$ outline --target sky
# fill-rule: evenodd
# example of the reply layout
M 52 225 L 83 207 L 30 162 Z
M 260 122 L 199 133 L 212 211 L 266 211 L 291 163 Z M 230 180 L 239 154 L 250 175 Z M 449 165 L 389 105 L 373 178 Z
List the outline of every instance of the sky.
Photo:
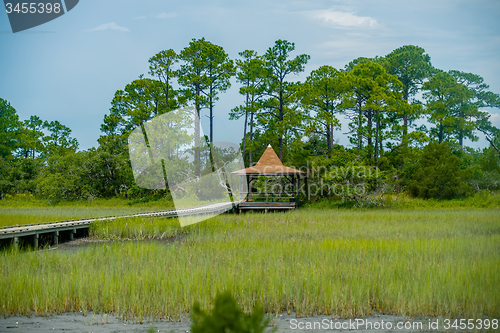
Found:
M 355 58 L 383 56 L 404 45 L 416 45 L 422 47 L 431 58 L 432 65 L 443 70 L 459 70 L 481 75 L 494 93 L 500 93 L 500 1 L 468 0 L 371 1 L 283 0 L 256 0 L 248 1 L 230 0 L 210 1 L 132 0 L 80 0 L 77 6 L 59 18 L 34 28 L 16 33 L 12 32 L 6 12 L 0 12 L 0 98 L 7 99 L 16 110 L 21 120 L 37 115 L 44 120 L 57 120 L 72 129 L 72 136 L 79 140 L 81 150 L 97 146 L 104 115 L 108 113 L 114 93 L 148 71 L 148 59 L 160 51 L 170 49 L 180 52 L 194 38 L 203 38 L 223 47 L 232 59 L 238 58 L 238 53 L 248 48 L 262 54 L 280 38 L 295 43 L 296 49 L 291 55 L 307 54 L 311 57 L 303 73 L 290 79 L 303 81 L 310 72 L 323 65 L 329 65 L 340 69 Z M 243 122 L 229 120 L 229 111 L 244 101 L 244 97 L 238 94 L 239 85 L 234 80 L 231 89 L 221 95 L 214 109 L 214 141 L 241 142 Z M 343 128 L 335 133 L 335 140 L 348 146 L 347 121 L 342 118 Z M 484 109 L 491 113 L 491 122 L 500 128 L 500 109 Z M 466 144 L 476 148 L 488 146 L 482 137 L 478 142 Z M 206 116 L 203 125 L 208 125 Z

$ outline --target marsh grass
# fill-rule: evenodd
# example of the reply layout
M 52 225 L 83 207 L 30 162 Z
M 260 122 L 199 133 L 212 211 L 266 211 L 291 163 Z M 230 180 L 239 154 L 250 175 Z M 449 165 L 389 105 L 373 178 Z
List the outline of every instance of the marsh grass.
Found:
M 422 210 L 437 209 L 464 209 L 481 208 L 500 209 L 500 192 L 492 192 L 484 190 L 479 193 L 467 197 L 452 199 L 427 199 L 415 198 L 403 193 L 399 194 L 387 194 L 380 196 L 374 196 L 370 197 L 366 200 L 361 202 L 336 200 L 335 198 L 324 198 L 304 203 L 304 206 L 308 208 L 320 209 L 351 208 L 370 207 L 376 209 Z
M 225 215 L 183 228 L 176 226 L 173 219 L 129 219 L 106 224 L 97 224 L 92 236 L 118 240 L 72 251 L 0 252 L 0 289 L 1 311 L 4 316 L 76 312 L 113 313 L 124 319 L 162 318 L 175 319 L 185 315 L 196 300 L 202 308 L 210 308 L 217 293 L 229 289 L 247 314 L 255 303 L 261 304 L 267 313 L 294 312 L 299 316 L 323 314 L 345 317 L 364 317 L 375 312 L 412 316 L 437 316 L 473 318 L 500 316 L 500 210 L 463 210 L 403 211 L 377 210 L 350 211 L 301 209 L 292 213 Z M 132 242 L 119 239 L 154 238 L 163 230 L 170 235 L 185 234 L 179 242 Z M 153 227 L 156 222 L 163 227 Z
M 124 215 L 143 212 L 167 210 L 174 208 L 172 201 L 162 200 L 145 203 L 134 203 L 130 201 L 117 199 L 108 199 L 110 200 L 97 199 L 91 202 L 83 201 L 62 202 L 56 206 L 47 204 L 46 201 L 34 199 L 23 199 L 0 200 L 0 227 L 28 224 L 51 222 L 72 219 Z
M 137 240 L 150 239 L 162 239 L 176 236 L 187 232 L 187 230 L 180 227 L 178 219 L 170 218 L 161 218 L 149 217 L 147 218 L 135 217 L 129 218 L 120 218 L 108 221 L 104 221 L 91 224 L 90 229 L 90 236 L 96 238 L 108 240 L 128 240 L 133 239 Z

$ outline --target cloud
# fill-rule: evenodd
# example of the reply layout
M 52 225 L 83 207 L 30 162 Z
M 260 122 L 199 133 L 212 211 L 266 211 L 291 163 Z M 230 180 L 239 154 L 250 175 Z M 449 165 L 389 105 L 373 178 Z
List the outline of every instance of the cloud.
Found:
M 490 113 L 490 117 L 489 119 L 492 124 L 497 127 L 500 127 L 500 115 L 499 113 L 495 113 L 491 112 L 488 111 L 489 115 Z
M 170 18 L 178 16 L 179 15 L 175 12 L 165 13 L 164 12 L 159 14 L 155 17 L 157 18 L 162 19 Z
M 350 12 L 341 11 L 329 9 L 327 10 L 319 10 L 309 11 L 305 12 L 309 17 L 315 20 L 319 20 L 320 22 L 329 26 L 340 28 L 375 28 L 380 25 L 374 18 L 365 16 L 358 16 Z
M 143 16 L 134 17 L 133 19 L 136 20 L 141 20 L 146 19 L 146 16 L 143 15 Z
M 114 22 L 110 22 L 110 23 L 103 24 L 96 27 L 88 30 L 83 30 L 86 31 L 91 32 L 96 31 L 113 30 L 125 32 L 129 32 L 130 31 L 128 28 L 119 26 Z

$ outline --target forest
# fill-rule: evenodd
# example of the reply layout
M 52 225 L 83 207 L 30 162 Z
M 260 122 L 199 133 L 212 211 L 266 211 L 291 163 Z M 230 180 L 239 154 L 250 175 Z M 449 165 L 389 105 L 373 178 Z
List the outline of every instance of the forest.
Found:
M 297 80 L 297 74 L 305 72 L 310 56 L 306 54 L 295 54 L 295 43 L 279 39 L 261 55 L 252 50 L 241 51 L 237 59 L 231 59 L 222 47 L 203 39 L 192 39 L 181 51 L 167 49 L 149 58 L 149 72 L 117 90 L 111 101 L 111 108 L 103 119 L 97 147 L 79 151 L 77 140 L 71 136 L 71 129 L 56 120 L 45 120 L 35 115 L 25 120 L 19 119 L 14 105 L 0 97 L 0 199 L 21 196 L 41 198 L 55 204 L 63 200 L 89 200 L 115 197 L 146 201 L 170 197 L 169 190 L 150 190 L 141 188 L 135 184 L 130 163 L 127 140 L 132 131 L 155 117 L 187 105 L 193 105 L 199 116 L 208 116 L 210 127 L 206 140 L 213 143 L 214 111 L 221 95 L 237 83 L 242 103 L 234 107 L 227 116 L 232 120 L 242 119 L 240 146 L 246 166 L 254 165 L 270 143 L 285 165 L 308 170 L 309 184 L 340 191 L 316 191 L 309 200 L 326 198 L 341 202 L 374 203 L 385 194 L 404 193 L 414 197 L 445 199 L 465 197 L 483 191 L 497 191 L 500 187 L 500 130 L 492 125 L 487 108 L 500 108 L 500 96 L 491 91 L 481 76 L 457 70 L 444 71 L 432 66 L 430 57 L 421 46 L 405 45 L 384 56 L 354 59 L 342 69 L 326 65 L 313 69 L 303 83 Z M 484 136 L 489 146 L 481 150 L 468 147 L 465 143 L 477 141 L 479 135 Z M 349 138 L 350 145 L 342 146 L 334 134 L 339 130 Z M 349 119 L 348 128 L 342 128 L 340 119 Z M 357 191 L 361 184 L 365 190 Z

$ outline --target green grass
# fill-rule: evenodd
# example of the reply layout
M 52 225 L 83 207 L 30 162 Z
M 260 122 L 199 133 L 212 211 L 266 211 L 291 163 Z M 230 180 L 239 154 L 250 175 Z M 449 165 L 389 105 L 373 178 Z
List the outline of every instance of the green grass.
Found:
M 0 200 L 0 227 L 28 224 L 50 222 L 72 219 L 122 215 L 144 212 L 174 209 L 172 200 L 163 199 L 145 202 L 115 198 L 109 199 L 95 199 L 91 201 L 62 201 L 55 205 L 50 204 L 45 200 L 37 199 L 27 195 L 19 195 L 6 199 Z M 451 200 L 427 200 L 409 197 L 403 194 L 389 194 L 384 196 L 382 200 L 383 205 L 372 209 L 425 210 L 487 208 L 500 209 L 500 193 L 491 193 L 487 191 L 483 191 L 471 197 Z M 356 202 L 347 202 L 331 200 L 324 198 L 318 201 L 309 202 L 304 204 L 305 208 L 322 209 L 345 209 L 356 208 Z M 163 228 L 162 222 L 151 227 L 157 231 L 152 233 L 148 231 L 152 228 L 143 227 L 146 232 L 143 237 L 162 237 L 164 231 L 158 230 Z M 120 233 L 128 234 L 129 230 L 114 231 L 110 230 L 111 234 Z M 121 221 L 109 227 L 121 229 Z M 146 225 L 148 223 L 138 220 L 140 224 Z M 361 204 L 370 206 L 370 202 Z M 112 235 L 105 238 L 117 238 Z
M 166 198 L 146 200 L 140 199 L 128 199 L 113 197 L 115 198 L 95 198 L 92 200 L 61 200 L 56 203 L 52 203 L 48 200 L 40 199 L 28 194 L 18 194 L 14 196 L 7 195 L 0 202 L 0 207 L 16 207 L 20 208 L 25 207 L 102 207 L 161 207 L 167 205 L 173 205 L 172 201 Z
M 28 224 L 50 222 L 72 219 L 122 215 L 144 212 L 166 210 L 174 208 L 172 201 L 161 200 L 142 203 L 120 199 L 96 199 L 90 202 L 86 201 L 76 201 L 62 202 L 57 205 L 49 205 L 46 201 L 29 198 L 21 198 L 23 199 L 0 200 L 0 227 Z
M 165 238 L 176 236 L 187 232 L 188 229 L 180 227 L 178 219 L 168 218 L 157 218 L 151 217 L 147 218 L 135 217 L 130 218 L 122 218 L 109 221 L 105 221 L 92 224 L 90 228 L 90 236 L 96 238 L 108 240 L 128 240 L 132 239 L 137 240 Z
M 495 209 L 500 209 L 500 192 L 493 193 L 486 190 L 468 197 L 452 199 L 424 199 L 411 197 L 403 193 L 399 194 L 386 194 L 382 196 L 370 196 L 367 200 L 359 202 L 353 201 L 344 201 L 339 198 L 322 198 L 304 203 L 304 207 L 319 209 L 338 209 L 361 208 L 386 209 L 415 210 L 452 209 L 490 208 Z
M 229 289 L 245 311 L 249 312 L 255 302 L 259 302 L 267 313 L 296 312 L 298 316 L 321 314 L 335 314 L 341 317 L 362 317 L 377 312 L 414 316 L 435 316 L 477 318 L 485 315 L 497 319 L 500 315 L 500 210 L 371 210 L 323 210 L 303 209 L 294 212 L 269 214 L 224 215 L 181 229 L 174 219 L 130 219 L 96 224 L 91 231 L 94 237 L 113 239 L 117 241 L 71 250 L 24 252 L 7 251 L 0 254 L 0 297 L 2 315 L 43 315 L 56 312 L 93 311 L 97 313 L 114 313 L 123 318 L 177 318 L 186 314 L 195 301 L 199 301 L 202 308 L 209 308 L 217 292 Z M 176 242 L 150 241 L 121 241 L 125 239 L 141 239 L 181 235 Z

